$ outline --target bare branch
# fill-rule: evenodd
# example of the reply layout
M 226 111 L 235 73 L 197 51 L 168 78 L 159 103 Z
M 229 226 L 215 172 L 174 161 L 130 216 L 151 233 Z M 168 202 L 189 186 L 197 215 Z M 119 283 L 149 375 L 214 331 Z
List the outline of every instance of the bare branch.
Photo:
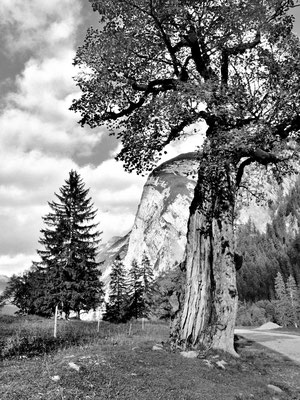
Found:
M 261 198 L 258 194 L 253 191 L 249 189 L 250 188 L 244 185 L 239 185 L 239 188 L 243 188 L 244 189 L 252 195 L 250 196 L 252 196 L 258 199 L 259 200 L 261 200 Z

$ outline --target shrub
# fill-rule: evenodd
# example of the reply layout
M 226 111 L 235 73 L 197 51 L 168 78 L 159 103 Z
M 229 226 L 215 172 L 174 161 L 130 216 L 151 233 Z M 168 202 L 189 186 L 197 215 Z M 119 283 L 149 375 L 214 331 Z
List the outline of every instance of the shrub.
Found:
M 238 309 L 236 324 L 236 325 L 247 326 L 257 326 L 261 325 L 267 321 L 267 317 L 266 312 L 264 308 L 259 306 L 258 303 L 240 303 Z

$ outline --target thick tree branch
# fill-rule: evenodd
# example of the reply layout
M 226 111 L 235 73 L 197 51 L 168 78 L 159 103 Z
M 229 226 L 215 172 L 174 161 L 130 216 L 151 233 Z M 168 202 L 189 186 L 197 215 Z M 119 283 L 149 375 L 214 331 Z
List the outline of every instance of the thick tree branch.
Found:
M 207 81 L 211 77 L 211 72 L 209 68 L 209 58 L 207 54 L 206 47 L 203 38 L 198 38 L 195 28 L 191 25 L 189 34 L 185 38 L 185 39 L 189 46 L 191 50 L 191 56 L 195 63 L 196 68 L 199 74 Z
M 285 160 L 283 160 L 274 154 L 261 149 L 242 149 L 238 151 L 238 154 L 239 158 L 249 157 L 240 164 L 236 177 L 236 183 L 237 187 L 239 187 L 244 171 L 245 167 L 251 164 L 252 163 L 256 162 L 262 165 L 266 165 L 271 164 L 271 163 L 276 164 Z
M 166 140 L 165 140 L 162 145 L 162 149 L 164 147 L 175 139 L 179 137 L 182 132 L 183 129 L 188 126 L 194 123 L 200 119 L 202 119 L 206 120 L 207 114 L 205 111 L 201 111 L 201 112 L 193 114 L 194 115 L 188 115 L 177 125 L 171 128 L 170 132 Z
M 132 84 L 132 88 L 137 91 L 141 91 L 144 92 L 143 96 L 136 102 L 130 102 L 128 107 L 118 112 L 105 112 L 101 119 L 104 121 L 112 120 L 116 120 L 121 117 L 128 116 L 134 111 L 142 106 L 145 102 L 147 98 L 150 94 L 156 94 L 160 92 L 165 92 L 169 90 L 176 90 L 176 79 L 158 79 L 152 81 L 147 84 L 139 84 L 134 81 Z M 82 120 L 81 123 L 85 123 Z
M 151 81 L 147 84 L 139 84 L 134 80 L 133 84 L 132 82 L 132 87 L 133 89 L 138 91 L 142 91 L 148 94 L 151 93 L 157 93 L 163 91 L 171 90 L 175 90 L 177 81 L 176 79 L 168 78 L 164 79 L 156 79 L 152 81 Z
M 138 102 L 131 102 L 129 106 L 119 112 L 105 112 L 102 117 L 103 118 L 98 117 L 98 118 L 104 121 L 114 120 L 118 120 L 117 119 L 125 116 L 129 116 L 132 112 L 141 107 L 145 102 L 147 98 L 147 95 L 143 96 L 142 96 Z M 83 123 L 81 119 L 81 124 Z
M 261 36 L 260 31 L 257 31 L 256 35 L 253 41 L 245 43 L 241 43 L 235 46 L 231 47 L 224 48 L 222 49 L 221 58 L 221 81 L 222 85 L 227 85 L 228 81 L 229 73 L 229 60 L 230 56 L 237 55 L 245 53 L 246 50 L 252 49 L 257 46 L 260 42 L 261 40 Z
M 246 43 L 241 43 L 237 45 L 226 49 L 229 55 L 237 55 L 245 53 L 246 50 L 252 49 L 258 45 L 259 43 L 260 45 L 261 37 L 260 31 L 257 31 L 256 35 L 253 41 Z

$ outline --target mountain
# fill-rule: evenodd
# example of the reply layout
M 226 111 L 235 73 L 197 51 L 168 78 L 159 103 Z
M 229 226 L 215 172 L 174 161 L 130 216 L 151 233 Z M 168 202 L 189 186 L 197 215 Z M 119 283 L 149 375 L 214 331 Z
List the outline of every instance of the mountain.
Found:
M 140 261 L 144 252 L 146 252 L 154 268 L 155 274 L 171 269 L 183 260 L 186 242 L 187 224 L 189 213 L 189 207 L 194 193 L 196 171 L 198 166 L 197 153 L 186 153 L 161 164 L 150 174 L 144 187 L 132 230 L 125 237 L 112 240 L 100 249 L 99 260 L 104 262 L 101 268 L 103 275 L 103 279 L 106 283 L 110 270 L 109 266 L 118 253 L 124 261 L 125 265 L 129 269 L 133 259 Z
M 111 238 L 108 242 L 100 245 L 99 247 L 97 259 L 101 263 L 100 268 L 102 275 L 101 279 L 105 282 L 107 282 L 109 278 L 110 270 L 109 266 L 110 268 L 115 258 L 119 254 L 123 260 L 126 255 L 128 248 L 128 244 L 129 240 L 130 232 L 123 237 L 119 237 L 115 236 Z
M 9 277 L 8 277 L 4 275 L 0 275 L 0 294 L 4 291 L 8 281 L 9 281 Z

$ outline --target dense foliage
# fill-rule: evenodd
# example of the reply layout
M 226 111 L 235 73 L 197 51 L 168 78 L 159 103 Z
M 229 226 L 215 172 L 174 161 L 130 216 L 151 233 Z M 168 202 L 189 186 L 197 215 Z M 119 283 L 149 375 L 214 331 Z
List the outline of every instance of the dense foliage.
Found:
M 148 257 L 145 252 L 140 263 L 139 263 L 134 259 L 129 270 L 127 272 L 119 256 L 117 256 L 112 266 L 112 270 L 110 276 L 109 300 L 106 306 L 106 312 L 103 319 L 114 322 L 124 322 L 133 318 L 148 318 L 152 313 L 152 308 L 154 300 L 155 288 L 153 274 L 153 270 Z
M 243 254 L 244 260 L 242 268 L 237 272 L 237 281 L 240 300 L 244 300 L 253 302 L 266 299 L 270 300 L 275 298 L 275 277 L 279 271 L 282 275 L 285 281 L 291 275 L 299 285 L 300 281 L 300 180 L 298 179 L 287 195 L 280 194 L 280 199 L 271 205 L 270 209 L 272 221 L 266 227 L 266 232 L 260 232 L 250 219 L 245 225 L 240 226 L 237 236 L 238 238 L 238 250 Z
M 112 133 L 118 132 L 124 146 L 119 156 L 124 161 L 127 169 L 147 167 L 169 142 L 178 138 L 186 127 L 200 121 L 205 121 L 209 127 L 207 133 L 210 143 L 214 165 L 217 156 L 234 155 L 236 164 L 244 157 L 249 157 L 248 162 L 276 162 L 277 156 L 270 154 L 270 150 L 281 151 L 279 142 L 274 141 L 274 137 L 281 136 L 285 146 L 288 134 L 299 129 L 299 103 L 298 99 L 299 77 L 299 41 L 291 32 L 294 18 L 286 13 L 296 3 L 290 0 L 246 1 L 194 1 L 172 0 L 167 2 L 138 0 L 90 0 L 95 11 L 99 12 L 101 23 L 99 29 L 89 29 L 83 46 L 78 49 L 74 63 L 83 69 L 76 79 L 82 91 L 81 99 L 75 100 L 72 108 L 82 114 L 81 123 L 94 127 L 107 123 Z
M 102 302 L 103 294 L 102 284 L 99 279 L 101 274 L 98 269 L 99 263 L 95 261 L 100 232 L 97 229 L 97 224 L 93 223 L 96 213 L 88 194 L 89 190 L 85 188 L 81 178 L 75 171 L 70 171 L 69 177 L 61 188 L 59 194 L 55 194 L 58 201 L 48 202 L 51 210 L 43 219 L 47 228 L 41 229 L 42 237 L 39 242 L 45 249 L 37 251 L 41 258 L 41 262 L 35 262 L 30 270 L 19 277 L 13 275 L 2 297 L 12 298 L 12 303 L 19 307 L 21 312 L 48 316 L 52 314 L 56 306 L 68 317 L 71 310 L 77 312 L 78 316 L 81 310 L 87 311 L 98 306 Z

